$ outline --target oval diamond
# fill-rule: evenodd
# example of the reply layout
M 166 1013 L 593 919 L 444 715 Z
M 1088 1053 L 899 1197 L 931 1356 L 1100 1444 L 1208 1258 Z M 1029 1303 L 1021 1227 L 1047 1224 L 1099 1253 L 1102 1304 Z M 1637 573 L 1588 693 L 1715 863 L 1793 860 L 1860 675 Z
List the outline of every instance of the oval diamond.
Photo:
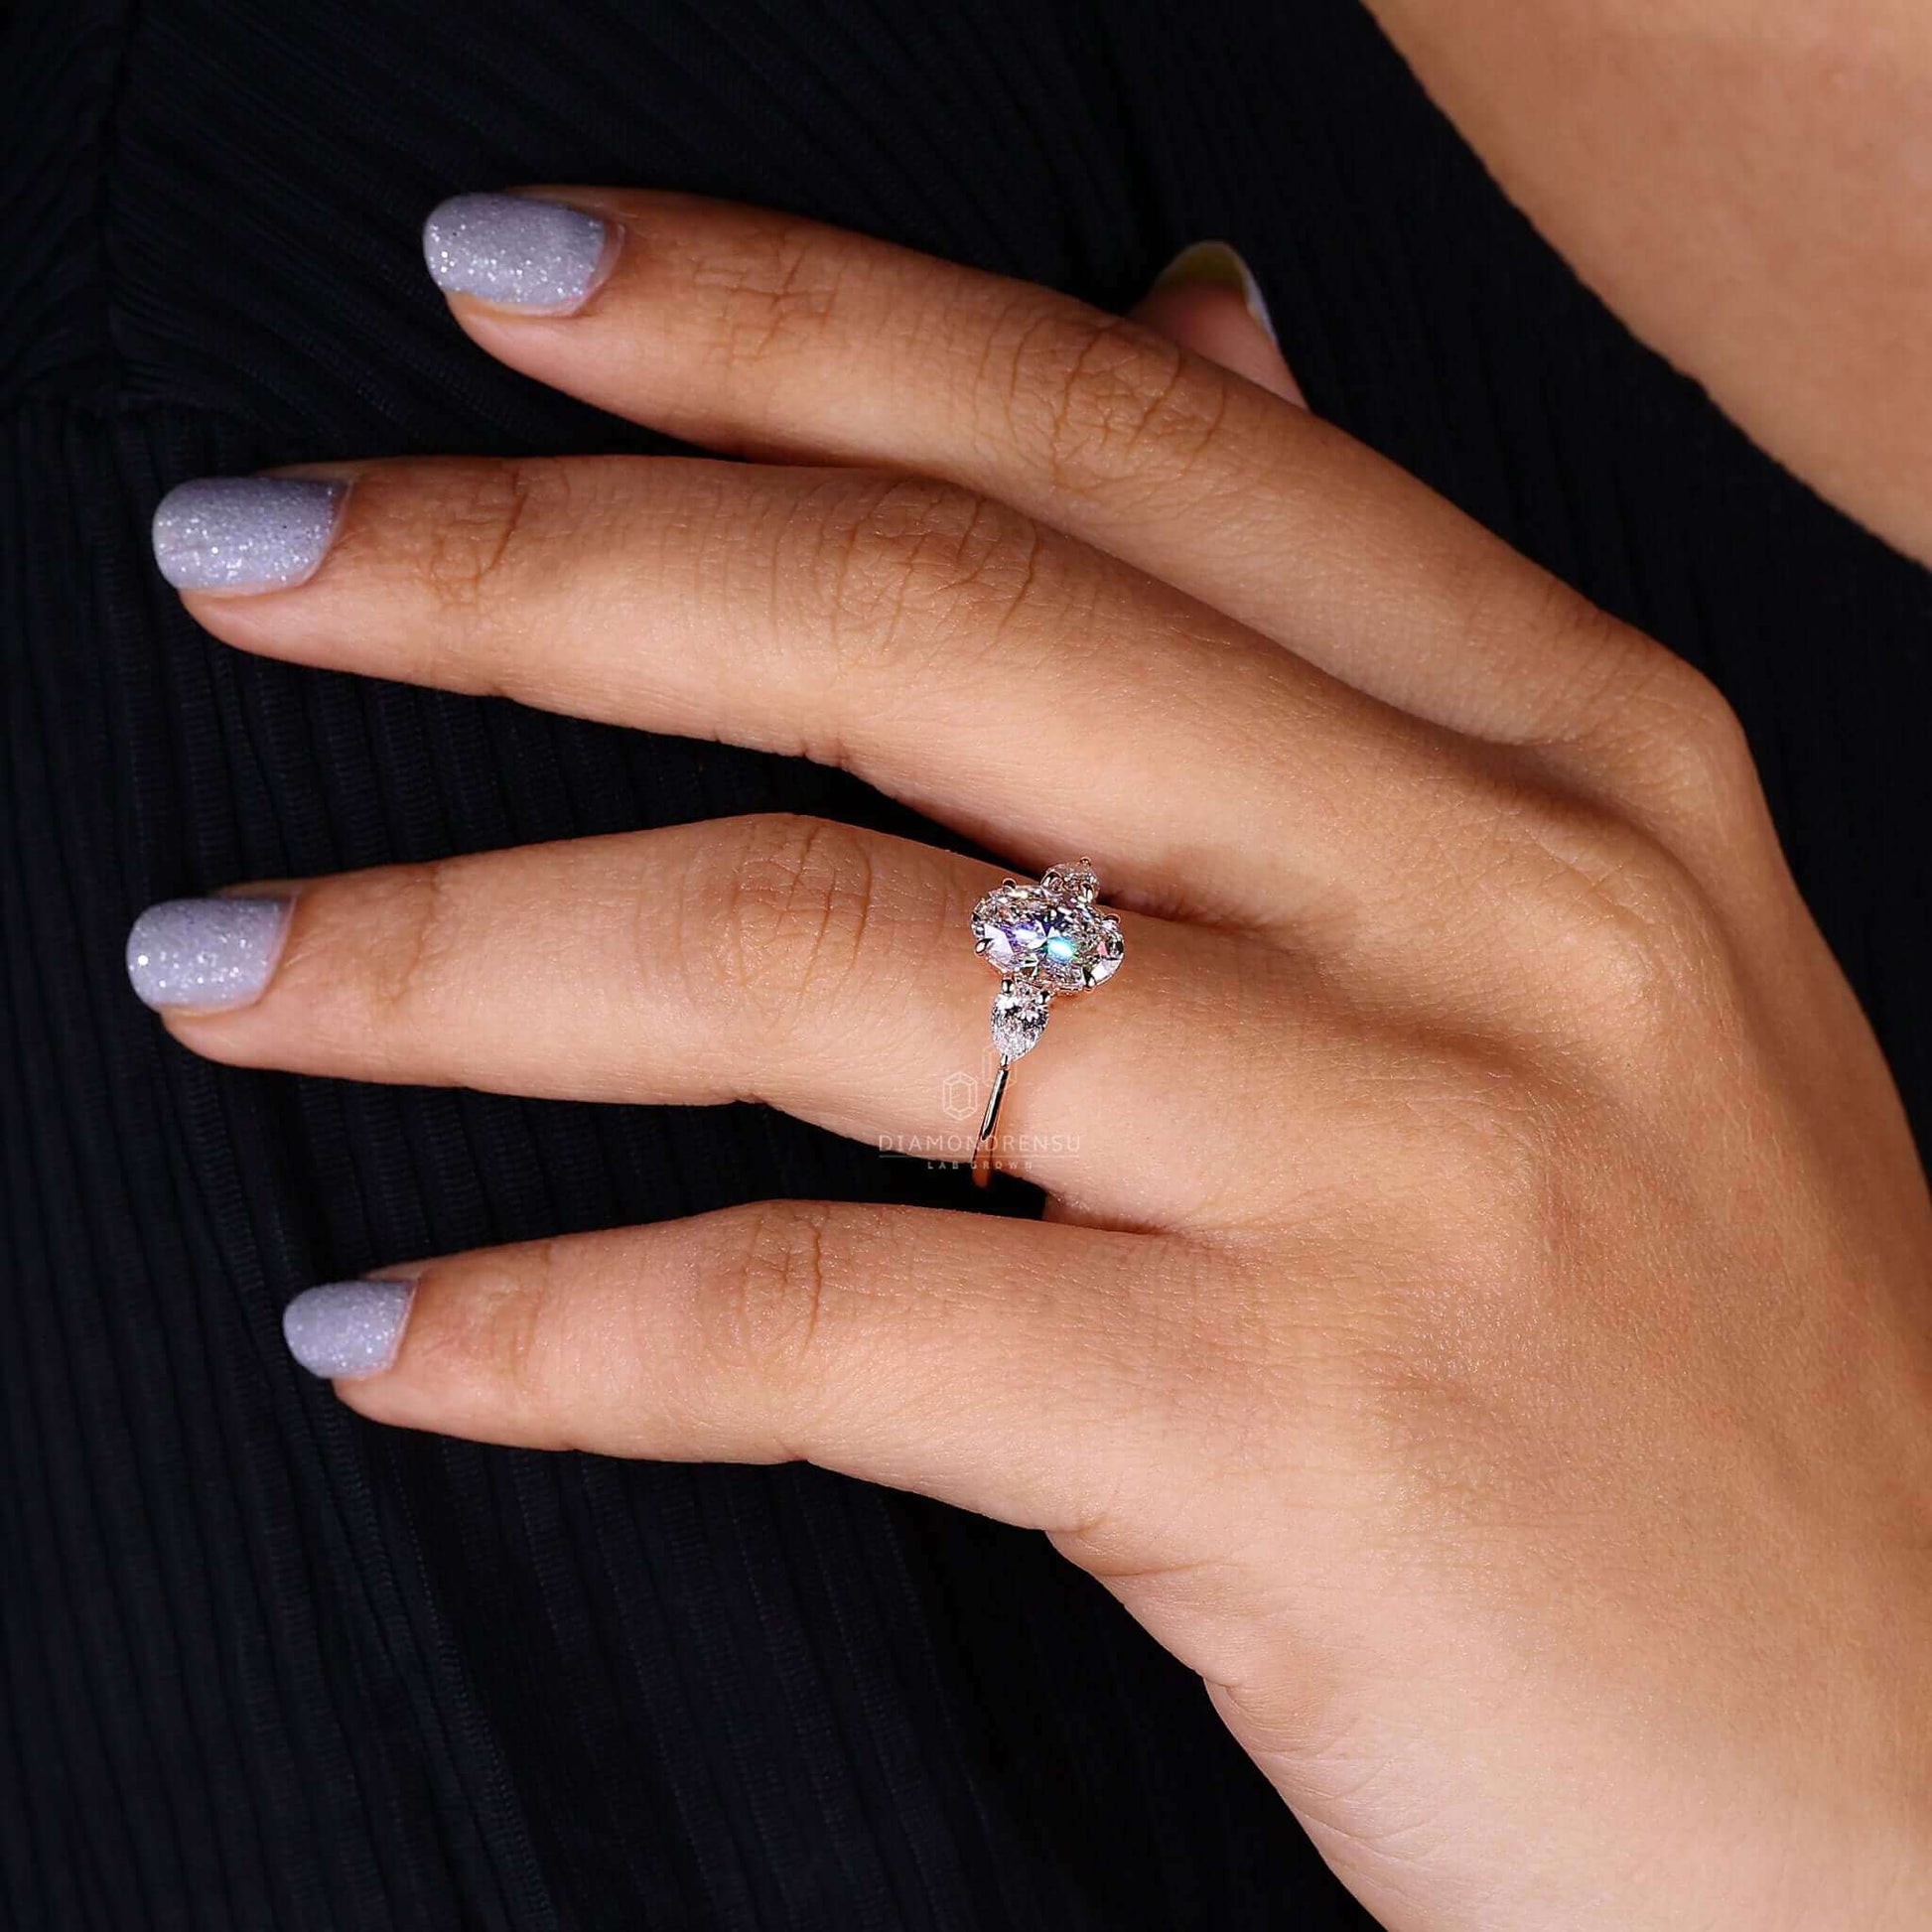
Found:
M 973 923 L 978 950 L 1003 974 L 1024 968 L 1047 941 L 1044 914 L 1035 895 L 1025 889 L 1002 889 L 986 896 L 976 906 Z
M 1076 991 L 1086 985 L 1086 966 L 1098 951 L 1098 923 L 1078 908 L 1061 905 L 1048 914 L 1044 927 L 1044 943 L 1040 950 L 1041 970 L 1055 986 Z
M 1049 868 L 1036 887 L 1008 880 L 980 899 L 972 914 L 976 948 L 1004 978 L 1040 979 L 1050 991 L 1080 992 L 1104 983 L 1117 971 L 1125 952 L 1119 919 L 1094 901 L 1097 886 L 1090 868 L 1078 863 Z

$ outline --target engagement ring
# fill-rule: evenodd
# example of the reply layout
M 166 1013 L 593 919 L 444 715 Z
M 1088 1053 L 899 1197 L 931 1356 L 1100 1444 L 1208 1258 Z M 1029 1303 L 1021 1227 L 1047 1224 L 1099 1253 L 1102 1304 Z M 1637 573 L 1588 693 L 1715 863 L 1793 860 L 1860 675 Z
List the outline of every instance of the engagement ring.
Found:
M 1039 1043 L 1053 999 L 1097 988 L 1113 976 L 1124 958 L 1124 939 L 1117 915 L 1097 904 L 1098 883 L 1087 859 L 1049 868 L 1036 885 L 1024 885 L 1010 878 L 980 900 L 972 916 L 976 949 L 1002 976 L 990 1012 L 992 1036 L 1000 1058 L 973 1156 L 973 1176 L 977 1185 L 988 1185 L 993 1166 L 993 1139 L 1012 1064 Z

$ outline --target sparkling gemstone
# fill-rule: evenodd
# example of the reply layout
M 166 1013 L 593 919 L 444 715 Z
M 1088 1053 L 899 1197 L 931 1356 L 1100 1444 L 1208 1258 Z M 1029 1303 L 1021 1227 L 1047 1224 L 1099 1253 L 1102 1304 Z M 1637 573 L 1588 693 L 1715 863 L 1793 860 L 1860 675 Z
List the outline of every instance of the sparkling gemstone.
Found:
M 1104 984 L 1118 969 L 1124 956 L 1124 936 L 1118 920 L 1109 915 L 1100 921 L 1100 943 L 1098 952 L 1086 967 L 1086 979 L 1089 986 Z
M 982 930 L 983 951 L 991 964 L 1003 971 L 1010 971 L 1019 965 L 1023 953 L 1033 950 L 1039 942 L 1039 936 L 1030 929 L 1001 922 L 989 922 Z
M 1050 992 L 1080 992 L 1106 982 L 1119 967 L 1125 952 L 1119 919 L 1095 902 L 1096 884 L 1091 869 L 1082 862 L 1048 869 L 1037 886 L 1008 881 L 985 896 L 974 909 L 973 926 L 978 950 L 1005 979 L 1037 980 Z
M 1045 1026 L 1051 997 L 1050 991 L 1031 981 L 1005 981 L 994 997 L 991 1020 L 992 1038 L 1003 1059 L 1010 1062 L 1030 1052 L 1038 1041 Z
M 1048 897 L 1090 904 L 1098 894 L 1098 881 L 1090 867 L 1084 861 L 1050 868 L 1041 878 L 1041 890 Z
M 1086 985 L 1085 963 L 1098 952 L 1098 922 L 1078 907 L 1061 905 L 1047 916 L 1040 968 L 1055 986 L 1078 991 Z
M 992 965 L 1004 973 L 1020 969 L 1044 945 L 1047 936 L 1043 912 L 1035 895 L 1025 889 L 1002 890 L 983 897 L 974 914 L 974 929 L 979 948 Z

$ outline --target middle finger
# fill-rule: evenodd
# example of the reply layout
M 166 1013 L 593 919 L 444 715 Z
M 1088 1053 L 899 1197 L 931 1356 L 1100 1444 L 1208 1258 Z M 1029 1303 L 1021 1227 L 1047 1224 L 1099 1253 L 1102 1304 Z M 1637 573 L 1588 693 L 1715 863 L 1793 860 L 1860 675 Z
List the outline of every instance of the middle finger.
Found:
M 1458 808 L 1473 838 L 1494 830 L 1495 810 L 1472 786 L 1445 785 L 1454 736 L 1372 700 L 1178 592 L 1000 504 L 920 480 L 673 459 L 396 462 L 329 472 L 352 481 L 332 547 L 308 581 L 255 596 L 228 595 L 247 552 L 246 522 L 291 484 L 273 480 L 189 484 L 157 516 L 161 558 L 201 621 L 229 642 L 271 655 L 469 692 L 508 695 L 550 710 L 794 754 L 849 767 L 886 791 L 1037 868 L 1077 849 L 1091 854 L 1124 903 L 1273 930 L 1356 898 L 1355 881 L 1375 879 L 1377 907 L 1397 918 L 1408 882 L 1427 886 L 1435 871 L 1412 827 L 1425 812 L 1434 838 L 1449 835 Z

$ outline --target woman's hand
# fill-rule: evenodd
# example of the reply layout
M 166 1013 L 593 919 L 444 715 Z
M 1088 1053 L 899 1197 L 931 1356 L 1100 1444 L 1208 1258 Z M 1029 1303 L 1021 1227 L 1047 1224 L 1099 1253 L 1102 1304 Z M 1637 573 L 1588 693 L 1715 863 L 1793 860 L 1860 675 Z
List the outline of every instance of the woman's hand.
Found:
M 491 1441 L 656 1457 L 813 1461 L 1045 1530 L 1190 1666 L 1346 1881 L 1391 1928 L 1923 1927 L 1932 1906 L 1932 1217 L 1911 1142 L 1873 1041 L 1785 873 L 1737 726 L 1710 687 L 1329 426 L 1166 340 L 1058 297 L 797 221 L 671 196 L 569 192 L 610 225 L 521 201 L 472 200 L 432 221 L 431 259 L 477 343 L 530 375 L 750 464 L 630 459 L 346 464 L 280 484 L 191 485 L 158 518 L 162 558 L 204 624 L 242 649 L 837 762 L 1027 868 L 1089 853 L 1128 929 L 1124 970 L 1056 1017 L 1006 1103 L 1012 1167 L 1048 1190 L 1047 1222 L 795 1200 L 407 1267 L 415 1285 L 328 1289 L 295 1305 L 291 1334 L 365 1416 Z M 765 1102 L 866 1140 L 956 1136 L 945 1078 L 981 1064 L 992 976 L 974 956 L 968 914 L 998 871 L 933 847 L 800 818 L 748 818 L 381 871 L 149 914 L 135 933 L 136 975 L 184 1043 L 229 1062 L 614 1102 Z

